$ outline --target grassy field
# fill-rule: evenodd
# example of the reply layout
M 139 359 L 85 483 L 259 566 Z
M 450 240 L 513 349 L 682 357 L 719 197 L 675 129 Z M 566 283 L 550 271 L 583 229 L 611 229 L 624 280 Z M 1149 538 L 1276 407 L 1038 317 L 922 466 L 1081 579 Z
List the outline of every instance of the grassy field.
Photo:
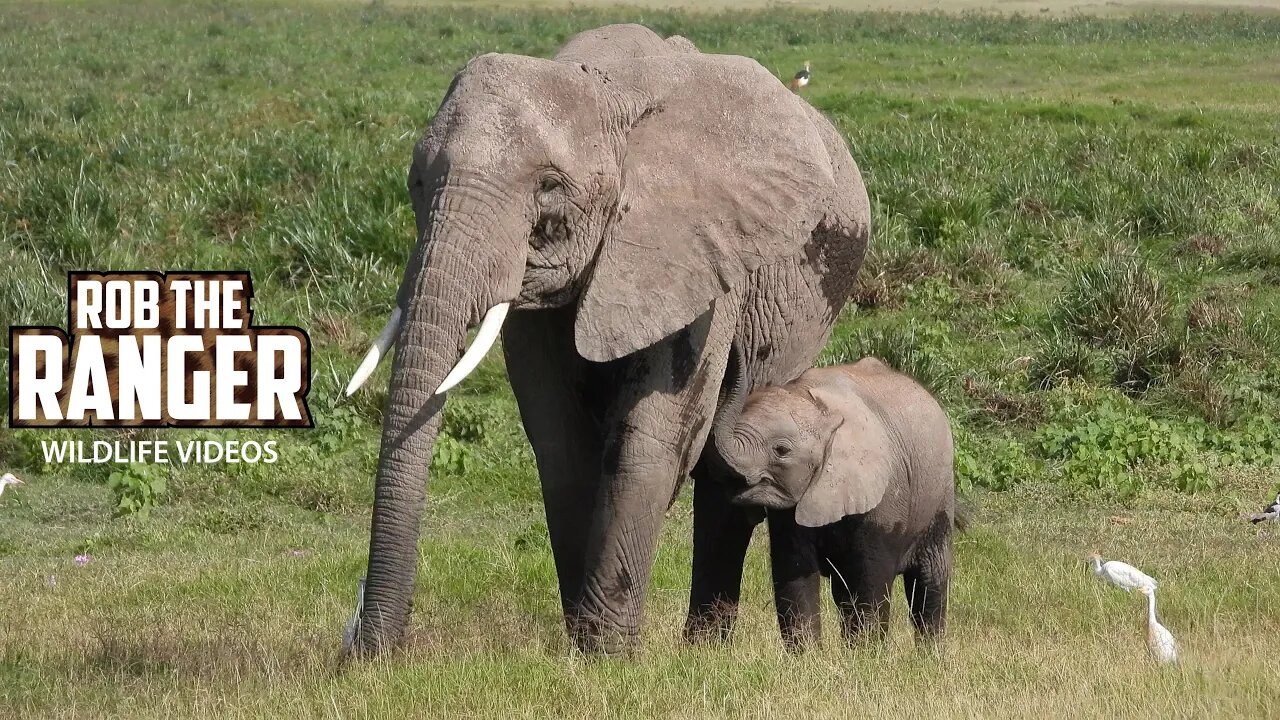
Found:
M 30 483 L 0 498 L 0 717 L 558 716 L 635 717 L 957 716 L 1268 716 L 1280 695 L 1280 530 L 1241 522 L 1280 482 L 1280 94 L 1280 19 L 1266 15 L 1142 15 L 1126 19 L 807 13 L 778 9 L 735 15 L 610 8 L 532 11 L 324 4 L 294 8 L 256 3 L 94 6 L 44 2 L 7 5 L 0 18 L 0 324 L 62 324 L 69 268 L 249 268 L 255 280 L 255 322 L 304 326 L 314 342 L 313 431 L 279 432 L 280 464 L 126 469 L 133 487 L 167 484 L 149 517 L 112 517 L 120 498 L 100 466 L 44 466 L 40 439 L 112 437 L 104 433 L 0 431 L 0 465 Z M 833 117 L 863 168 L 876 212 L 872 256 L 825 360 L 876 354 L 933 386 L 956 421 L 961 489 L 978 505 L 976 525 L 958 541 L 951 633 L 940 653 L 914 649 L 900 601 L 887 647 L 849 651 L 835 644 L 798 658 L 782 652 L 774 629 L 762 536 L 751 550 L 742 627 L 732 647 L 687 649 L 678 639 L 688 588 L 690 520 L 687 490 L 670 510 L 651 590 L 644 651 L 633 659 L 589 659 L 568 654 L 534 469 L 497 353 L 451 399 L 433 476 L 409 648 L 383 661 L 337 668 L 337 642 L 363 568 L 386 368 L 351 402 L 337 392 L 387 315 L 414 231 L 403 180 L 411 148 L 457 69 L 475 53 L 498 50 L 546 56 L 575 31 L 619 20 L 688 36 L 704 50 L 752 55 L 782 77 L 813 61 L 810 101 Z M 1090 577 L 1082 561 L 1091 548 L 1132 561 L 1161 579 L 1161 617 L 1183 644 L 1180 668 L 1155 668 L 1143 648 L 1143 604 Z M 248 437 L 252 434 L 164 431 L 141 437 Z
M 1204 13 L 1227 11 L 1255 13 L 1280 13 L 1280 0 L 700 0 L 693 2 L 674 0 L 635 0 L 624 4 L 639 7 L 657 9 L 675 8 L 693 11 L 719 11 L 730 9 L 840 10 L 845 11 L 943 12 L 950 13 L 973 12 L 1057 16 L 1086 15 L 1115 17 L 1161 12 L 1181 12 Z M 454 4 L 475 7 L 507 7 L 519 5 L 547 8 L 562 8 L 569 5 L 584 7 L 618 6 L 616 0 L 533 0 L 523 3 L 506 0 L 453 0 Z M 414 0 L 390 0 L 390 4 L 405 7 L 420 4 Z M 332 0 L 336 2 L 346 2 L 350 0 Z

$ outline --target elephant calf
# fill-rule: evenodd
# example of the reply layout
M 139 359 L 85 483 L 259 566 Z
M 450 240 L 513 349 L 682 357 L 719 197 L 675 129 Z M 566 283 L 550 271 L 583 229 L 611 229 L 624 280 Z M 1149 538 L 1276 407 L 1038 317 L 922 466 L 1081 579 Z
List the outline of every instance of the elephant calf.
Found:
M 776 607 L 784 642 L 795 649 L 819 639 L 819 574 L 830 577 L 846 640 L 855 640 L 871 629 L 881 638 L 887 629 L 890 590 L 895 577 L 902 574 L 911 617 L 919 636 L 932 637 L 944 631 L 952 558 L 951 535 L 954 514 L 953 443 L 947 416 L 925 387 L 870 357 L 855 364 L 811 369 L 787 385 L 763 388 L 734 401 L 742 410 L 716 430 L 716 445 L 729 471 L 732 503 L 768 510 Z

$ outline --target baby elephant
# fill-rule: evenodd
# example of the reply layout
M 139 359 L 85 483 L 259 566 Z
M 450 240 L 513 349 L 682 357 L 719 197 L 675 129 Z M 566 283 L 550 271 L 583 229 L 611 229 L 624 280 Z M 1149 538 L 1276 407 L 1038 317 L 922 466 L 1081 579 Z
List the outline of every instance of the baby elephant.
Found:
M 819 639 L 819 573 L 830 577 L 846 640 L 855 640 L 871 629 L 881 638 L 887 629 L 890 589 L 896 576 L 902 574 L 911 617 L 919 636 L 932 637 L 944 631 L 948 588 L 952 564 L 951 534 L 954 514 L 953 443 L 947 416 L 929 392 L 912 379 L 869 357 L 855 364 L 811 369 L 787 385 L 756 390 L 747 399 L 731 428 L 717 434 L 716 443 L 734 487 L 733 503 L 768 509 L 776 606 L 784 642 L 793 649 Z

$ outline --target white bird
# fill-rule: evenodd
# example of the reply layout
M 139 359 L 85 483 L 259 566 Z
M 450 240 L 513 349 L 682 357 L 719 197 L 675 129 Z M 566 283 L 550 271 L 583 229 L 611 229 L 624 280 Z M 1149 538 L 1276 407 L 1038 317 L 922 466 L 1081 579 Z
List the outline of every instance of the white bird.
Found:
M 6 473 L 2 476 L 0 476 L 0 495 L 2 495 L 6 487 L 10 485 L 16 486 L 25 484 L 25 483 L 10 473 Z
M 1265 521 L 1280 521 L 1280 494 L 1277 494 L 1275 500 L 1261 513 L 1253 515 L 1249 518 L 1252 523 L 1257 523 Z
M 1133 566 L 1123 562 L 1114 560 L 1104 562 L 1099 554 L 1094 553 L 1088 556 L 1094 574 L 1106 580 L 1127 592 L 1144 587 L 1154 590 L 1158 584 L 1156 580 Z
M 363 608 L 365 585 L 365 578 L 361 577 L 358 581 L 356 607 L 354 612 L 347 622 L 343 633 L 342 650 L 344 656 L 349 654 L 354 646 L 355 642 L 360 626 L 360 615 Z
M 794 92 L 798 92 L 802 88 L 809 84 L 811 77 L 810 61 L 805 61 L 804 68 L 796 73 L 791 82 L 790 87 Z
M 1156 600 L 1154 588 L 1143 587 L 1138 590 L 1148 598 L 1147 629 L 1147 645 L 1152 656 L 1159 664 L 1173 664 L 1177 662 L 1177 644 L 1172 634 L 1168 629 L 1158 622 L 1156 614 Z

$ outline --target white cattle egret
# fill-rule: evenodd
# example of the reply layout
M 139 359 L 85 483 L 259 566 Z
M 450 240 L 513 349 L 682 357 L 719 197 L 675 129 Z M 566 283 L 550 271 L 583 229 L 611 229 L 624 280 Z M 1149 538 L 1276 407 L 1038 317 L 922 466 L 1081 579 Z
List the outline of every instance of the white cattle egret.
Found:
M 353 647 L 360 627 L 360 615 L 363 608 L 365 584 L 365 578 L 361 577 L 358 581 L 357 592 L 357 601 L 354 613 L 347 622 L 344 631 L 342 645 L 342 650 L 344 655 L 349 654 Z
M 10 473 L 6 473 L 2 476 L 0 476 L 0 495 L 2 495 L 7 486 L 12 485 L 16 486 L 25 484 L 19 479 Z
M 1158 622 L 1156 614 L 1156 600 L 1154 588 L 1144 586 L 1138 590 L 1148 598 L 1147 629 L 1147 645 L 1152 656 L 1159 664 L 1172 664 L 1177 662 L 1177 644 L 1172 634 L 1168 629 Z
M 1099 554 L 1093 553 L 1088 558 L 1092 566 L 1093 573 L 1128 592 L 1138 588 L 1147 587 L 1153 590 L 1159 585 L 1156 580 L 1129 564 L 1114 560 L 1104 562 Z
M 811 77 L 810 61 L 805 61 L 804 68 L 796 73 L 791 82 L 790 87 L 794 92 L 798 92 L 802 88 L 809 84 Z
M 1275 500 L 1261 513 L 1253 515 L 1249 518 L 1252 523 L 1257 523 L 1265 521 L 1280 521 L 1280 494 L 1277 494 Z

